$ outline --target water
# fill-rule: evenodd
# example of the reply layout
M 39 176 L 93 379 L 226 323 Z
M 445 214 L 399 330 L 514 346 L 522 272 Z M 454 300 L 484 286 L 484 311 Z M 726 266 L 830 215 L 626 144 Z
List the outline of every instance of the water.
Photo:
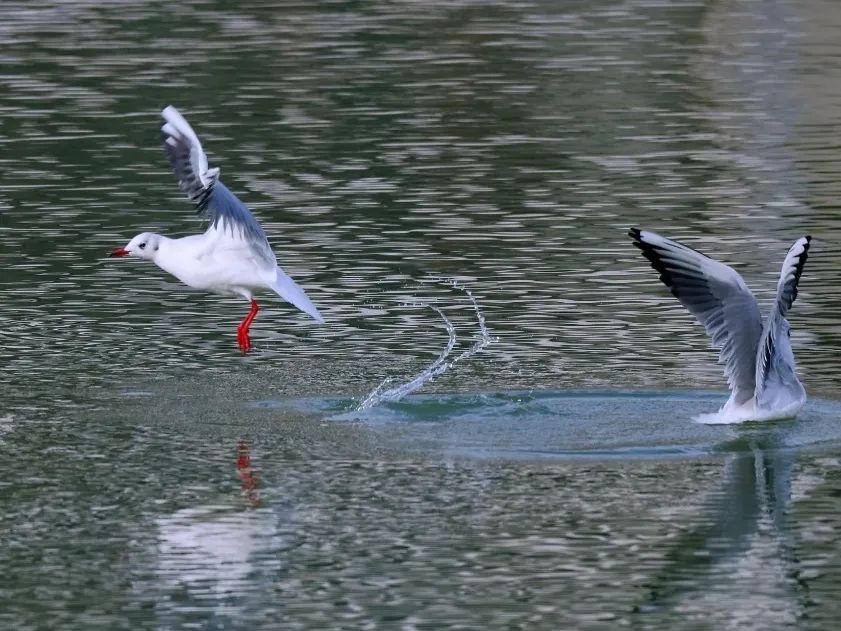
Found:
M 393 378 L 389 377 L 369 393 L 358 407 L 356 411 L 366 411 L 381 405 L 385 402 L 399 401 L 439 376 L 460 362 L 470 358 L 493 342 L 494 338 L 488 330 L 485 323 L 485 318 L 469 289 L 464 288 L 465 293 L 472 303 L 477 318 L 479 333 L 478 338 L 472 346 L 451 360 L 448 359 L 457 342 L 457 332 L 452 323 L 438 306 L 432 305 L 427 305 L 440 316 L 444 323 L 448 334 L 447 344 L 435 361 L 421 371 L 413 378 L 399 385 L 388 388 L 385 387 L 393 382 Z M 458 287 L 457 283 L 453 283 L 453 287 Z
M 837 275 L 841 163 L 833 140 L 841 114 L 836 64 L 841 16 L 831 2 L 655 2 L 375 3 L 70 2 L 3 2 L 0 39 L 0 610 L 2 628 L 579 628 L 835 628 L 839 613 L 838 401 L 841 288 Z M 702 427 L 688 419 L 725 401 L 724 380 L 705 334 L 667 292 L 625 235 L 631 225 L 658 230 L 736 266 L 767 310 L 786 249 L 800 234 L 813 234 L 813 248 L 790 319 L 793 345 L 810 401 L 797 420 L 740 428 Z M 158 145 L 158 111 L 171 102 L 191 120 L 224 180 L 258 214 L 286 269 L 305 289 L 329 322 L 323 326 L 268 298 L 252 329 L 253 354 L 238 355 L 234 328 L 248 309 L 241 301 L 190 292 L 149 264 L 104 258 L 142 230 L 182 235 L 199 229 Z M 451 360 L 476 345 L 477 315 L 467 295 L 440 278 L 470 289 L 495 341 L 401 400 L 353 412 L 386 377 L 398 388 L 430 368 L 451 339 L 433 304 L 459 332 Z

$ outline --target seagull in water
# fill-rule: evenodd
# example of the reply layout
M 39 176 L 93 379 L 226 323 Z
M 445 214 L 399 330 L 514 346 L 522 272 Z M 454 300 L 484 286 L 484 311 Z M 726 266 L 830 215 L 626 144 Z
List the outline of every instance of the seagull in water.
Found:
M 151 261 L 189 286 L 219 294 L 240 296 L 251 303 L 250 311 L 237 328 L 238 344 L 243 353 L 251 348 L 249 328 L 260 309 L 252 294 L 260 290 L 270 290 L 321 323 L 324 319 L 301 288 L 278 266 L 276 257 L 261 226 L 247 208 L 219 179 L 220 168 L 208 168 L 208 161 L 198 138 L 189 124 L 173 106 L 167 106 L 162 112 L 164 123 L 162 127 L 163 146 L 182 190 L 196 204 L 197 214 L 208 220 L 209 226 L 205 233 L 175 239 L 154 233 L 144 232 L 134 237 L 125 247 L 112 250 L 110 257 L 134 256 Z
M 791 246 L 783 262 L 775 301 L 764 324 L 756 299 L 739 274 L 732 268 L 714 260 L 687 246 L 654 233 L 633 228 L 628 234 L 673 294 L 705 327 L 714 345 L 721 348 L 720 362 L 724 364 L 731 392 L 730 398 L 717 414 L 702 415 L 695 420 L 707 423 L 733 423 L 751 420 L 769 420 L 793 417 L 806 402 L 806 393 L 796 374 L 794 357 L 790 342 L 790 326 L 785 317 L 797 295 L 797 286 L 806 261 L 811 239 L 808 235 L 800 238 Z

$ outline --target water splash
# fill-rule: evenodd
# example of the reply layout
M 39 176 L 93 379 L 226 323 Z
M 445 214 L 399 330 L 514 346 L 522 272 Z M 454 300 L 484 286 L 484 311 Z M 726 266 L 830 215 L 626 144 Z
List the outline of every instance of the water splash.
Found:
M 470 300 L 476 315 L 479 327 L 479 337 L 474 344 L 451 361 L 446 361 L 455 346 L 457 338 L 456 330 L 454 326 L 441 309 L 434 305 L 425 305 L 437 312 L 444 322 L 448 333 L 448 340 L 446 346 L 435 361 L 409 381 L 393 388 L 384 389 L 395 380 L 390 377 L 386 379 L 366 396 L 362 403 L 357 407 L 357 411 L 367 410 L 384 402 L 393 402 L 398 401 L 440 375 L 460 361 L 470 358 L 494 341 L 487 327 L 484 315 L 481 311 L 471 291 L 467 288 L 460 285 L 455 281 L 448 281 L 453 288 L 462 290 Z
M 471 291 L 467 288 L 458 284 L 456 281 L 451 281 L 452 286 L 465 292 L 471 302 L 477 318 L 480 336 L 474 344 L 470 348 L 463 352 L 450 363 L 449 368 L 458 362 L 469 358 L 485 348 L 492 343 L 496 339 L 490 333 L 486 326 L 485 316 L 481 311 Z

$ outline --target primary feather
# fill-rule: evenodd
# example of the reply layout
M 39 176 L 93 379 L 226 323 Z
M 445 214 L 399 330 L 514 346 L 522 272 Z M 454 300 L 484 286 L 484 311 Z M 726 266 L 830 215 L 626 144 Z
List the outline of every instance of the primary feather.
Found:
M 740 275 L 730 267 L 714 260 L 689 247 L 651 232 L 632 229 L 629 233 L 637 246 L 660 274 L 661 279 L 678 299 L 704 326 L 714 345 L 721 349 L 720 360 L 725 366 L 725 374 L 738 402 L 742 403 L 754 396 L 756 351 L 762 329 L 762 320 L 756 300 Z

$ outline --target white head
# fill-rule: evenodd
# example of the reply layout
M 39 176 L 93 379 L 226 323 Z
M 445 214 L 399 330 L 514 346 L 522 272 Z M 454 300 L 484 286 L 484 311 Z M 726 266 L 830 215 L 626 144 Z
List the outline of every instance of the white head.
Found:
M 145 232 L 136 236 L 123 248 L 119 248 L 112 251 L 110 256 L 115 257 L 132 256 L 136 256 L 143 259 L 154 260 L 162 239 L 161 235 L 153 233 Z

